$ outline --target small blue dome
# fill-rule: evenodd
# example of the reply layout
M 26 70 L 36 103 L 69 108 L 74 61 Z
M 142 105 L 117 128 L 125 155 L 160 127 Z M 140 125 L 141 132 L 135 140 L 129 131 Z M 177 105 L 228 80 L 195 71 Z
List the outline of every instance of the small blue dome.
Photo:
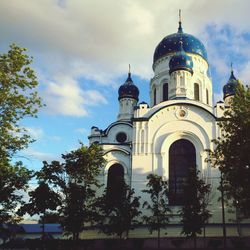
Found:
M 120 86 L 119 90 L 118 91 L 119 96 L 118 99 L 119 100 L 123 98 L 132 98 L 137 100 L 138 101 L 139 92 L 138 88 L 134 84 L 131 77 L 131 73 L 128 73 L 128 77 L 124 84 Z
M 191 57 L 187 55 L 187 53 L 183 50 L 182 41 L 180 41 L 179 44 L 179 49 L 177 53 L 170 59 L 169 66 L 170 70 L 169 71 L 170 74 L 175 71 L 180 70 L 186 70 L 193 74 L 193 69 L 192 71 L 193 66 L 193 62 Z
M 207 52 L 202 42 L 198 39 L 192 35 L 183 32 L 181 25 L 181 22 L 179 22 L 179 27 L 178 32 L 167 36 L 160 42 L 156 48 L 154 53 L 153 64 L 158 60 L 163 57 L 169 54 L 172 54 L 178 51 L 179 43 L 181 40 L 183 43 L 183 49 L 188 53 L 197 54 L 204 58 L 207 62 Z
M 229 96 L 235 95 L 236 93 L 236 89 L 238 82 L 238 81 L 234 75 L 233 70 L 231 70 L 231 74 L 229 79 L 226 85 L 224 85 L 223 90 L 224 95 L 224 99 Z

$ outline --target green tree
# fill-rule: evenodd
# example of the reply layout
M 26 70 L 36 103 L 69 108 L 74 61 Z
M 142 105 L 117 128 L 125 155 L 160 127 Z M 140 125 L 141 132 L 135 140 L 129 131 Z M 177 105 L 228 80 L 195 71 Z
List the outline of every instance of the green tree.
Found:
M 67 234 L 72 235 L 73 240 L 78 240 L 80 232 L 82 232 L 85 228 L 86 224 L 90 223 L 96 217 L 95 210 L 93 206 L 96 195 L 96 192 L 100 185 L 97 177 L 101 172 L 105 161 L 103 157 L 103 152 L 101 147 L 95 144 L 88 147 L 81 144 L 80 148 L 62 156 L 65 162 L 63 164 L 67 178 L 65 180 L 65 184 L 61 191 L 64 195 L 62 206 L 60 210 L 60 214 L 62 219 L 62 225 L 66 233 Z
M 171 210 L 168 205 L 168 182 L 164 181 L 162 177 L 154 174 L 149 174 L 147 177 L 148 181 L 147 186 L 148 189 L 142 191 L 150 195 L 150 202 L 145 201 L 143 205 L 144 208 L 150 212 L 149 215 L 142 217 L 145 222 L 151 234 L 153 231 L 157 231 L 157 237 L 158 249 L 160 249 L 160 233 L 162 228 L 166 228 L 169 222 L 169 220 L 171 216 Z
M 107 189 L 105 189 L 103 196 L 97 199 L 96 206 L 99 216 L 100 224 L 100 228 L 105 234 L 118 236 L 121 239 L 124 234 L 128 235 L 129 231 L 135 229 L 136 226 L 139 225 L 139 217 L 141 213 L 140 209 L 140 197 L 135 196 L 135 192 L 133 188 L 132 190 L 123 180 L 121 187 L 121 195 L 119 200 L 115 203 L 111 201 Z
M 0 55 L 0 159 L 2 163 L 6 163 L 16 152 L 27 147 L 32 140 L 25 128 L 20 125 L 20 122 L 26 117 L 35 117 L 40 107 L 42 106 L 41 101 L 37 93 L 34 89 L 37 87 L 38 83 L 35 73 L 30 67 L 32 61 L 30 57 L 24 53 L 27 49 L 21 48 L 14 44 L 12 44 L 8 53 Z
M 34 190 L 29 192 L 29 202 L 25 204 L 21 207 L 19 211 L 20 215 L 25 215 L 23 214 L 28 213 L 30 216 L 37 215 L 41 216 L 43 218 L 42 223 L 42 237 L 44 240 L 45 230 L 45 223 L 44 219 L 48 210 L 50 211 L 54 211 L 57 209 L 61 202 L 61 198 L 59 194 L 57 193 L 51 188 L 49 186 L 45 181 L 39 181 L 38 186 Z
M 53 212 L 58 214 L 58 209 L 61 204 L 62 200 L 61 189 L 61 185 L 59 189 L 58 186 L 59 184 L 63 183 L 61 177 L 64 170 L 61 165 L 57 161 L 53 161 L 50 166 L 47 162 L 43 162 L 43 166 L 41 170 L 36 172 L 35 175 L 38 182 L 38 186 L 33 190 L 29 192 L 29 201 L 24 204 L 20 208 L 18 212 L 21 216 L 27 213 L 31 216 L 35 215 L 39 215 L 42 220 L 42 237 L 44 240 L 45 230 L 45 219 L 47 216 L 47 214 Z
M 23 195 L 20 191 L 25 191 L 28 187 L 28 182 L 31 176 L 31 172 L 24 167 L 21 162 L 18 162 L 13 165 L 6 164 L 4 165 L 0 165 L 0 225 L 11 222 L 13 223 L 19 220 L 19 219 L 15 212 L 16 206 L 24 202 L 22 200 Z M 19 190 L 19 192 L 15 191 Z
M 38 84 L 35 73 L 30 67 L 32 61 L 30 57 L 25 54 L 25 49 L 12 44 L 9 51 L 6 53 L 0 54 L 0 223 L 6 223 L 10 221 L 17 205 L 21 201 L 23 192 L 20 192 L 27 188 L 27 183 L 31 176 L 31 172 L 25 168 L 21 162 L 14 163 L 12 157 L 19 151 L 27 147 L 32 140 L 25 128 L 21 126 L 21 121 L 27 117 L 35 117 L 39 108 L 42 106 L 41 101 L 36 91 L 34 90 Z
M 61 222 L 61 219 L 58 212 L 47 212 L 45 216 L 41 216 L 38 222 L 39 223 L 44 223 L 42 222 L 49 224 L 53 224 L 57 223 L 56 224 Z
M 206 224 L 208 220 L 211 215 L 207 207 L 208 203 L 207 202 L 207 196 L 210 192 L 210 184 L 206 184 L 203 179 L 200 178 L 199 175 L 200 172 L 194 168 L 190 168 L 188 176 L 184 186 L 184 198 L 183 202 L 184 202 L 182 209 L 180 210 L 181 220 L 183 224 L 182 234 L 186 235 L 194 240 L 194 246 L 196 250 L 196 240 L 197 234 L 202 234 L 202 229 Z
M 250 217 L 250 180 L 250 135 L 250 87 L 245 87 L 239 83 L 236 89 L 236 93 L 231 103 L 230 108 L 225 108 L 224 116 L 219 123 L 219 126 L 221 130 L 221 136 L 215 140 L 213 140 L 216 146 L 214 151 L 210 151 L 210 158 L 208 159 L 214 167 L 218 168 L 221 172 L 223 181 L 223 187 L 225 197 L 229 203 L 233 205 L 241 216 L 248 218 Z

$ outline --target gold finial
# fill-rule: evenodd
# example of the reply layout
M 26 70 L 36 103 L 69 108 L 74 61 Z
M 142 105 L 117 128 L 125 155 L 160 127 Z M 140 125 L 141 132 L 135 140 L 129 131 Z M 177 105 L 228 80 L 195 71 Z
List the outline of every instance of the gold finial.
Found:
M 131 65 L 129 63 L 129 72 L 127 73 L 131 74 Z
M 182 26 L 181 13 L 181 9 L 179 9 L 179 24 L 178 33 L 183 33 Z
M 181 20 L 181 9 L 179 9 L 179 23 L 183 22 Z

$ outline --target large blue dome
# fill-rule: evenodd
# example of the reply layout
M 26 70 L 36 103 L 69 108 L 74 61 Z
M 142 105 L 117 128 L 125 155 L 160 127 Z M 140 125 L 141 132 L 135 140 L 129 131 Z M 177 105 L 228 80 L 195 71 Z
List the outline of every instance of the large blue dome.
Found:
M 188 53 L 198 54 L 206 60 L 207 60 L 207 52 L 202 42 L 198 39 L 192 35 L 183 32 L 180 22 L 180 25 L 177 33 L 172 34 L 165 37 L 158 45 L 155 50 L 154 54 L 153 63 L 154 63 L 158 60 L 164 56 L 178 52 L 179 48 L 179 42 L 182 41 L 183 43 L 183 49 Z
M 128 77 L 124 84 L 120 86 L 119 90 L 118 91 L 119 96 L 118 99 L 119 100 L 123 98 L 132 98 L 137 100 L 138 101 L 139 94 L 139 90 L 135 84 L 134 86 L 134 84 L 131 77 L 131 73 L 128 73 Z

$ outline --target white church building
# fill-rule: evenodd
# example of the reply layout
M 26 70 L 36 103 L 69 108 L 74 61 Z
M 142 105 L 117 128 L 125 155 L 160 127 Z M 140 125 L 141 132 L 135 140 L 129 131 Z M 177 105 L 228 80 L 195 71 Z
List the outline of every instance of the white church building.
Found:
M 144 102 L 138 103 L 139 97 L 139 90 L 133 81 L 130 71 L 126 82 L 120 86 L 118 93 L 119 111 L 116 120 L 103 130 L 93 126 L 89 138 L 90 144 L 97 143 L 101 145 L 105 153 L 106 165 L 101 177 L 104 186 L 112 185 L 122 177 L 136 192 L 141 198 L 142 203 L 147 197 L 140 191 L 146 188 L 148 174 L 153 173 L 164 177 L 169 183 L 169 189 L 170 193 L 169 204 L 173 210 L 174 216 L 171 223 L 176 226 L 172 233 L 168 230 L 168 235 L 176 235 L 176 232 L 182 230 L 177 226 L 180 219 L 177 212 L 182 204 L 183 195 L 182 190 L 182 181 L 187 175 L 188 168 L 196 166 L 205 180 L 212 185 L 211 200 L 209 207 L 212 214 L 209 223 L 208 235 L 222 235 L 221 225 L 222 221 L 221 205 L 217 198 L 221 195 L 217 189 L 220 179 L 220 174 L 218 170 L 211 167 L 206 160 L 208 154 L 206 150 L 213 149 L 214 145 L 211 140 L 217 138 L 220 134 L 218 122 L 223 115 L 223 109 L 228 107 L 229 101 L 235 93 L 235 88 L 237 81 L 232 71 L 228 81 L 223 88 L 224 102 L 213 103 L 213 89 L 206 49 L 201 41 L 194 36 L 184 32 L 180 21 L 177 33 L 167 35 L 156 47 L 153 58 L 153 67 L 154 75 L 150 82 L 150 105 Z M 235 215 L 226 214 L 228 236 L 236 233 L 235 223 L 230 218 L 235 220 Z M 137 231 L 131 234 L 142 234 L 147 231 Z

